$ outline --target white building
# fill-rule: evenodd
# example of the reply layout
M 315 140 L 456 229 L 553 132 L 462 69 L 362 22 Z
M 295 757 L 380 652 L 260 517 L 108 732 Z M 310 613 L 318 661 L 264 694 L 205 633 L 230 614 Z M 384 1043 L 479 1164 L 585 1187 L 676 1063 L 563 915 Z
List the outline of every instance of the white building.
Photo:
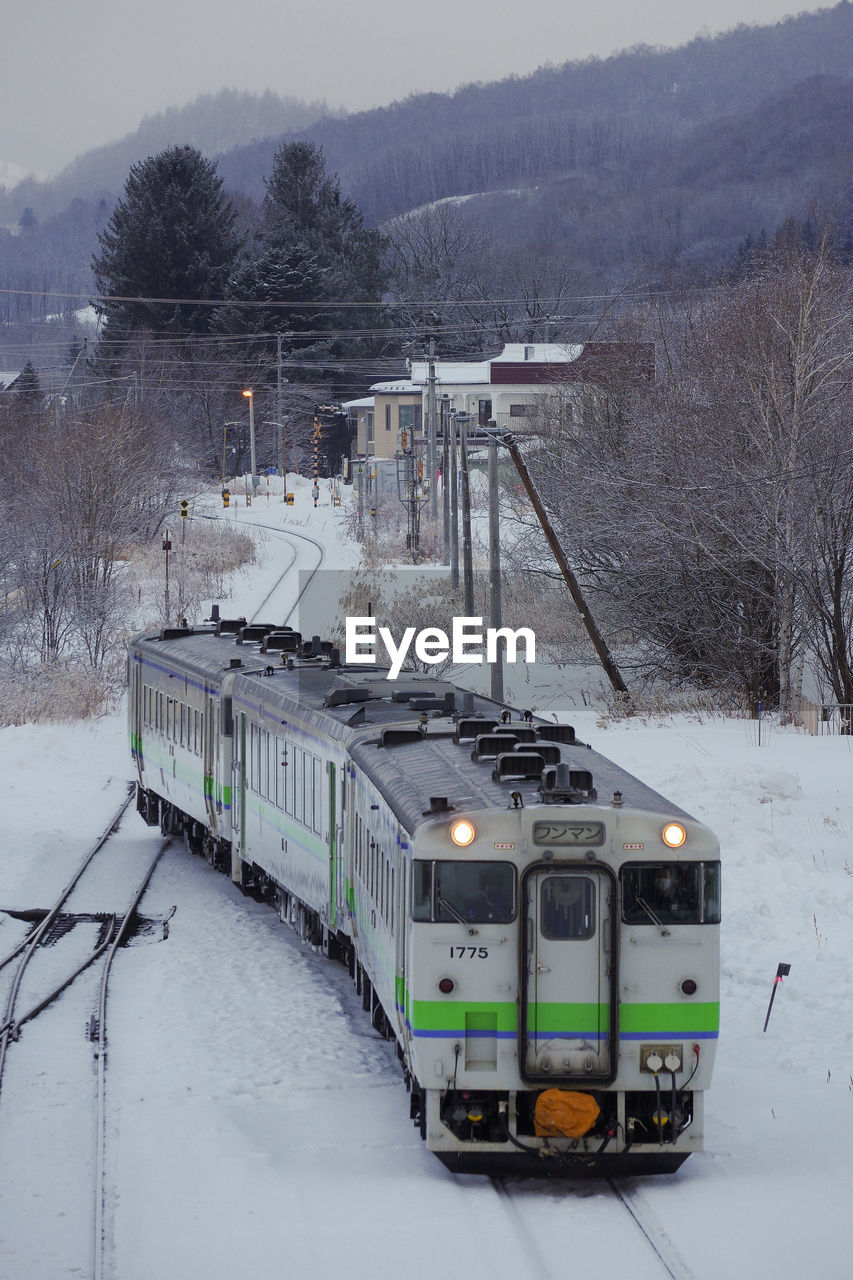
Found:
M 616 376 L 633 381 L 654 381 L 654 345 L 642 343 L 596 343 L 580 344 L 540 343 L 505 345 L 500 355 L 478 362 L 434 361 L 436 398 L 439 405 L 443 399 L 448 410 L 469 415 L 476 422 L 483 425 L 492 418 L 499 427 L 520 426 L 543 391 L 554 384 L 599 384 Z M 429 361 L 412 361 L 405 378 L 377 383 L 370 387 L 372 395 L 345 406 L 357 426 L 356 455 L 362 457 L 391 458 L 399 450 L 402 431 L 412 431 L 420 439 L 427 416 Z

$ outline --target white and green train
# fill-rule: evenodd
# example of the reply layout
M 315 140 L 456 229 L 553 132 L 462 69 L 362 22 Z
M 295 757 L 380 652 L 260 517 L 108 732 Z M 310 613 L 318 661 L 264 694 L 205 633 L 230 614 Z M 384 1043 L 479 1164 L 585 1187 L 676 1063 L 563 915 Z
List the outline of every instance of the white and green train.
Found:
M 141 815 L 224 869 L 243 888 L 269 900 L 305 937 L 348 965 L 377 1030 L 395 1042 L 411 1097 L 411 1114 L 427 1144 L 451 1169 L 565 1174 L 672 1171 L 703 1145 L 703 1093 L 710 1083 L 719 1024 L 720 863 L 718 842 L 708 829 L 577 739 L 571 727 L 546 723 L 426 676 L 403 675 L 393 683 L 380 668 L 343 666 L 332 646 L 289 630 L 218 619 L 209 627 L 168 629 L 136 638 L 129 649 L 129 726 Z

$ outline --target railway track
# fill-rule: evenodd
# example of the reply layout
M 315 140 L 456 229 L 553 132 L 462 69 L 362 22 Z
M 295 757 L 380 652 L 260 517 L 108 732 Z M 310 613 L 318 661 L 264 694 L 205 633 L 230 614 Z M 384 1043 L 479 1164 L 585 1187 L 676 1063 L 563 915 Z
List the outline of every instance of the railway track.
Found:
M 491 1177 L 490 1181 L 504 1208 L 520 1247 L 529 1261 L 531 1275 L 541 1280 L 554 1280 L 565 1274 L 565 1257 L 547 1254 L 540 1242 L 544 1234 L 535 1218 L 542 1213 L 542 1228 L 553 1217 L 555 1206 L 555 1187 L 559 1187 L 563 1212 L 571 1208 L 578 1210 L 567 1231 L 567 1256 L 610 1256 L 615 1270 L 625 1271 L 640 1280 L 696 1280 L 695 1273 L 682 1257 L 673 1241 L 646 1201 L 641 1190 L 635 1188 L 630 1180 L 609 1178 L 600 1181 L 545 1184 L 520 1183 L 510 1178 Z M 605 1197 L 612 1206 L 615 1201 L 626 1212 L 609 1226 L 610 1213 L 602 1219 L 600 1202 L 591 1213 L 586 1203 L 596 1197 L 601 1200 L 603 1187 L 611 1194 Z M 597 1246 L 586 1244 L 586 1231 L 597 1237 Z M 638 1230 L 645 1246 L 638 1251 Z
M 138 836 L 115 840 L 133 795 L 132 790 L 50 907 L 18 914 L 33 922 L 25 938 L 0 959 L 0 980 L 7 979 L 0 1032 L 0 1137 L 5 1175 L 0 1195 L 11 1206 L 19 1203 L 22 1234 L 28 1202 L 53 1185 L 60 1210 L 53 1237 L 47 1228 L 42 1241 L 16 1240 L 15 1213 L 10 1218 L 3 1247 L 13 1269 L 5 1274 L 57 1274 L 57 1264 L 98 1280 L 104 1275 L 105 1223 L 107 1202 L 107 990 L 114 957 L 138 929 L 155 931 L 162 921 L 146 922 L 137 913 L 158 861 L 171 841 L 160 841 L 152 856 L 150 845 L 141 851 Z M 74 1120 L 59 1133 L 51 1122 L 51 1111 L 58 1107 Z M 21 1273 L 15 1271 L 16 1255 L 41 1250 L 38 1261 L 29 1255 Z M 39 1105 L 33 1106 L 34 1090 L 39 1094 Z
M 325 558 L 325 548 L 318 542 L 309 536 L 276 526 L 256 524 L 252 527 L 261 528 L 274 533 L 286 540 L 293 538 L 310 543 L 319 553 L 318 561 L 310 573 L 282 622 L 288 624 L 315 575 L 323 565 Z M 251 619 L 252 623 L 259 619 L 262 612 L 278 590 L 287 575 L 292 569 L 297 556 L 296 548 L 294 546 L 291 560 L 253 614 Z

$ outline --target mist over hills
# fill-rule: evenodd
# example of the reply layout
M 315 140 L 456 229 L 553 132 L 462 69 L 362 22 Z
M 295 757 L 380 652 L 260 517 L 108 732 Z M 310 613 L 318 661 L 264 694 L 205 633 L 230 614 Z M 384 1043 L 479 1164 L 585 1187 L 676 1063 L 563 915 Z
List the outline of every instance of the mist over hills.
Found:
M 533 75 L 462 87 L 450 94 L 420 94 L 379 109 L 331 118 L 324 105 L 224 91 L 146 119 L 132 135 L 79 157 L 51 182 L 24 182 L 0 197 L 0 287 L 86 293 L 93 286 L 89 265 L 97 234 L 121 194 L 130 165 L 172 144 L 190 142 L 216 161 L 227 188 L 245 208 L 262 197 L 275 150 L 284 139 L 305 138 L 323 147 L 327 165 L 373 226 L 441 200 L 465 197 L 460 213 L 519 253 L 544 254 L 608 288 L 658 268 L 713 271 L 729 263 L 746 237 L 771 233 L 788 218 L 804 219 L 815 206 L 834 215 L 846 233 L 853 231 L 853 186 L 850 157 L 853 116 L 853 6 L 844 0 L 834 7 L 762 27 L 741 27 L 717 37 L 700 37 L 675 50 L 639 47 L 611 57 L 542 68 Z M 9 322 L 35 315 L 31 301 L 0 300 L 0 319 Z M 42 315 L 56 302 L 40 301 Z
M 25 207 L 37 208 L 40 218 L 60 211 L 75 199 L 106 200 L 113 202 L 121 194 L 130 166 L 172 145 L 186 142 L 211 157 L 252 144 L 257 140 L 302 130 L 329 114 L 326 102 L 308 103 L 266 92 L 261 96 L 224 88 L 217 93 L 202 95 L 183 107 L 174 107 L 144 118 L 136 130 L 116 141 L 83 153 L 53 178 L 43 181 L 29 177 L 7 192 L 0 188 L 0 213 L 7 219 L 19 217 Z

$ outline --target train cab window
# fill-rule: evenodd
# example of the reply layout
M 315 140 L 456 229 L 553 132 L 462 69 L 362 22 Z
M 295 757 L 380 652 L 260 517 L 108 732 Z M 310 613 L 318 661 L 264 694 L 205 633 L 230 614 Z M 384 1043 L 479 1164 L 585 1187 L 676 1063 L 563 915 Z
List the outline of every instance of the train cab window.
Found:
M 625 923 L 639 925 L 716 924 L 720 923 L 720 863 L 671 863 L 627 864 L 621 868 L 622 918 Z
M 595 931 L 595 885 L 591 878 L 575 874 L 555 874 L 544 879 L 540 887 L 540 920 L 543 937 L 554 940 L 583 940 L 591 938 Z
M 461 923 L 507 923 L 515 919 L 516 909 L 515 869 L 512 864 L 499 862 L 473 862 L 451 861 L 417 862 L 413 863 L 413 920 L 447 922 L 455 920 Z

